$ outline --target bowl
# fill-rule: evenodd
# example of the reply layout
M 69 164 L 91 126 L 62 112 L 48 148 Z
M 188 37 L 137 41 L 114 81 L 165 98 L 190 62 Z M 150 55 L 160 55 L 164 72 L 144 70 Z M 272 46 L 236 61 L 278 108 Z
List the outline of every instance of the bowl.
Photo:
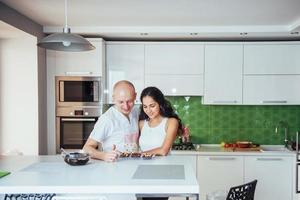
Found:
M 68 164 L 73 166 L 84 165 L 89 161 L 89 155 L 86 153 L 73 152 L 66 154 L 64 157 L 64 161 Z

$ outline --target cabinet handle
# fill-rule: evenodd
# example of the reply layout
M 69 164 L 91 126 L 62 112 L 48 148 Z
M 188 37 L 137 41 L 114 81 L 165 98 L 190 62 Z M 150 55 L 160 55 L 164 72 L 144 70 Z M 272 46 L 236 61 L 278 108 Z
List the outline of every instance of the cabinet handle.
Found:
M 284 159 L 280 158 L 257 158 L 258 161 L 281 161 Z
M 216 100 L 218 101 L 213 101 L 213 103 L 236 103 L 239 101 L 234 100 L 232 101 L 220 100 Z
M 263 100 L 262 103 L 287 103 L 287 100 Z
M 93 118 L 61 118 L 62 121 L 72 121 L 70 122 L 75 121 L 80 121 L 78 122 L 82 121 L 86 121 L 93 122 L 97 120 Z
M 231 157 L 208 157 L 209 160 L 234 160 L 237 158 Z
M 64 73 L 66 74 L 64 75 L 89 75 L 93 74 L 93 73 L 89 71 L 81 72 L 73 71 L 75 72 L 68 71 Z

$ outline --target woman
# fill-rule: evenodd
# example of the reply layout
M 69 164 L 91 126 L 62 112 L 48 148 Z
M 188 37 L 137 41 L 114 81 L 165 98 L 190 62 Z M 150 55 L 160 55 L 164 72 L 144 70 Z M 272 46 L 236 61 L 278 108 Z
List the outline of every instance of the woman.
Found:
M 162 92 L 158 88 L 154 87 L 147 87 L 142 91 L 140 99 L 142 103 L 141 110 L 139 117 L 139 131 L 140 129 L 139 145 L 144 154 L 145 153 L 166 156 L 170 150 L 179 130 L 182 130 L 182 125 L 180 119 L 171 106 L 170 101 L 166 100 Z

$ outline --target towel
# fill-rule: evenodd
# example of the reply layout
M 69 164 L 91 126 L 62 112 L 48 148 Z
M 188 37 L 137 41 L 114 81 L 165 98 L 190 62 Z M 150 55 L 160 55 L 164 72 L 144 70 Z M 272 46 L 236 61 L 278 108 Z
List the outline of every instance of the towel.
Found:
M 10 172 L 4 171 L 0 171 L 0 178 L 1 178 L 5 176 L 10 174 Z

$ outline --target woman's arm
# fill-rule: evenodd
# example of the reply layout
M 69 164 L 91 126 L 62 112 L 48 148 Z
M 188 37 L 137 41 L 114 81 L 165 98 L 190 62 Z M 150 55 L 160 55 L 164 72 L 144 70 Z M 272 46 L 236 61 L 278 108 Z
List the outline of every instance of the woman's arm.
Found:
M 166 136 L 162 145 L 163 146 L 150 150 L 146 151 L 143 153 L 148 153 L 153 154 L 160 155 L 164 156 L 168 154 L 176 138 L 176 137 L 178 130 L 179 124 L 177 119 L 173 118 L 169 118 L 167 122 L 166 129 Z
M 138 148 L 140 151 L 139 140 L 141 135 L 141 131 L 144 125 L 144 120 L 140 120 L 138 124 L 139 126 L 139 134 L 137 142 Z

